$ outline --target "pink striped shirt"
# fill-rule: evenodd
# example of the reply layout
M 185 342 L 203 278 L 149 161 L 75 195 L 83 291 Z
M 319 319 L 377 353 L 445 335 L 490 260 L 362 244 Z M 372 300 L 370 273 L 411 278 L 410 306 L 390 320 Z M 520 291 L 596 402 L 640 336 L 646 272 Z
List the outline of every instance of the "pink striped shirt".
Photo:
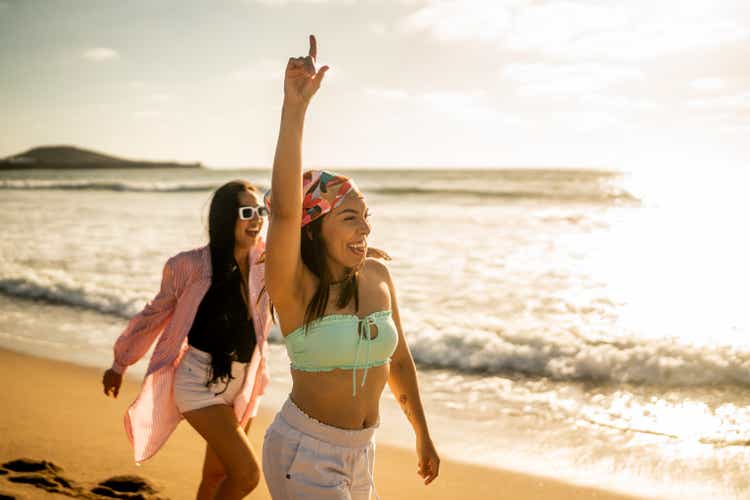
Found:
M 141 463 L 154 455 L 166 441 L 183 417 L 176 406 L 173 391 L 175 371 L 188 347 L 187 336 L 199 306 L 211 283 L 211 268 L 210 249 L 206 247 L 180 253 L 170 258 L 164 267 L 160 292 L 129 323 L 114 345 L 114 362 L 111 369 L 123 374 L 126 367 L 135 363 L 143 356 L 158 337 L 140 393 L 125 414 L 125 429 L 133 448 L 136 463 Z M 259 241 L 251 251 L 248 284 L 249 297 L 256 335 L 256 346 L 251 358 L 242 388 L 234 400 L 234 412 L 242 427 L 257 413 L 261 396 L 269 382 L 266 364 L 268 350 L 267 339 L 271 324 L 269 300 L 266 292 L 258 300 L 264 284 L 264 264 L 257 262 L 265 247 L 264 241 Z

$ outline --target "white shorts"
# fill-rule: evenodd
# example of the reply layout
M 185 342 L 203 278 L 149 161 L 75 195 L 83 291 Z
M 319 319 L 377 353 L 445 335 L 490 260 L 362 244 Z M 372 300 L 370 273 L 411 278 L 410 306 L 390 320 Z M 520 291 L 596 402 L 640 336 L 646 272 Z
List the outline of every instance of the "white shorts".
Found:
M 190 346 L 176 369 L 174 387 L 174 394 L 176 405 L 181 413 L 220 404 L 232 406 L 234 399 L 242 388 L 248 363 L 233 362 L 231 370 L 233 378 L 228 383 L 220 381 L 207 385 L 210 378 L 211 360 L 211 354 Z
M 306 415 L 288 398 L 266 432 L 263 447 L 263 470 L 270 493 L 274 500 L 310 499 L 361 500 L 369 499 L 374 485 L 373 477 L 375 444 L 373 439 L 377 425 L 361 430 L 346 430 L 324 424 Z

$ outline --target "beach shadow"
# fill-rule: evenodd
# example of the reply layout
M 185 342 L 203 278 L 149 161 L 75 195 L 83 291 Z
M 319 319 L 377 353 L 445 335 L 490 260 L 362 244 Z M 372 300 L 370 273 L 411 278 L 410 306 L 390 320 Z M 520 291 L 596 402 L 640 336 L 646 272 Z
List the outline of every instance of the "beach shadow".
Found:
M 0 468 L 0 475 L 12 483 L 30 485 L 52 493 L 56 493 L 76 498 L 96 500 L 115 498 L 133 500 L 167 500 L 166 497 L 157 496 L 158 490 L 151 482 L 144 478 L 133 475 L 114 476 L 99 483 L 88 490 L 82 485 L 73 480 L 62 475 L 63 469 L 50 461 L 23 458 L 4 463 Z M 0 500 L 16 497 L 0 494 Z

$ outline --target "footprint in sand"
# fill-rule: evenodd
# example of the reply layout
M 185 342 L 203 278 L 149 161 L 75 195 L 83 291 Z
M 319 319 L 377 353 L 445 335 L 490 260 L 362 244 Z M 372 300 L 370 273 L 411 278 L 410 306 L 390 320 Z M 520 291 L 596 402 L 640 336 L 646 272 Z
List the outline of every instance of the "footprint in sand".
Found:
M 0 475 L 6 475 L 9 482 L 31 485 L 55 493 L 77 498 L 96 500 L 111 498 L 134 500 L 166 500 L 166 498 L 157 496 L 158 491 L 156 487 L 147 480 L 138 476 L 115 476 L 99 483 L 88 491 L 81 485 L 72 480 L 61 475 L 62 468 L 51 462 L 23 458 L 4 463 L 0 468 Z M 0 494 L 0 500 L 13 499 L 16 497 Z
M 157 490 L 150 482 L 145 479 L 138 476 L 128 475 L 115 476 L 101 482 L 90 491 L 103 497 L 124 499 L 141 500 L 166 500 L 165 498 L 156 496 Z
M 2 464 L 2 469 L 9 475 L 7 480 L 14 483 L 27 484 L 32 485 L 50 492 L 59 493 L 70 496 L 78 496 L 85 491 L 73 481 L 61 475 L 62 469 L 52 462 L 27 459 L 19 459 Z

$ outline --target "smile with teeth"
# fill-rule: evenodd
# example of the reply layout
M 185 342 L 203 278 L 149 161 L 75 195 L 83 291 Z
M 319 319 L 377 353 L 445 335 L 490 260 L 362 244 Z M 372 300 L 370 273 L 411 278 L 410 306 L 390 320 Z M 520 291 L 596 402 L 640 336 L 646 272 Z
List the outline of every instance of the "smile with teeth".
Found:
M 358 255 L 364 255 L 366 244 L 365 242 L 359 242 L 361 243 L 350 244 L 349 243 L 348 248 L 354 253 Z

